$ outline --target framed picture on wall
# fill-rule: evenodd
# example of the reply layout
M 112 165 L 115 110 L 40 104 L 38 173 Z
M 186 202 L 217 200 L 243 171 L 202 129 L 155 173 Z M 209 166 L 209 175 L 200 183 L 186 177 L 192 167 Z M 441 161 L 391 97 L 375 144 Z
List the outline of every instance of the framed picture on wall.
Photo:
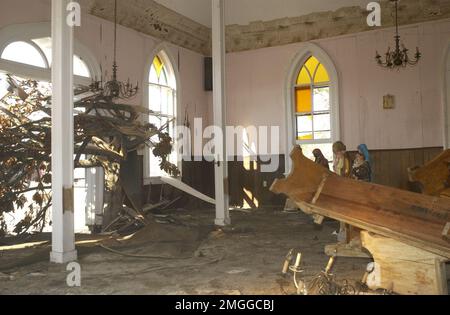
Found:
M 390 94 L 383 96 L 383 109 L 394 109 L 395 107 L 395 96 L 393 95 L 388 95 Z

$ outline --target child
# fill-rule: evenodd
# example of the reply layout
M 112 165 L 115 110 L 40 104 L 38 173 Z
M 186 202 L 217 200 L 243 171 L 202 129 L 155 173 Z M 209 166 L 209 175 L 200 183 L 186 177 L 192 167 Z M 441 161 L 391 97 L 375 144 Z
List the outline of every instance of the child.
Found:
M 368 161 L 366 161 L 365 157 L 361 152 L 357 152 L 356 155 L 352 170 L 352 178 L 353 178 L 360 181 L 370 182 L 371 180 L 371 172 L 370 165 Z

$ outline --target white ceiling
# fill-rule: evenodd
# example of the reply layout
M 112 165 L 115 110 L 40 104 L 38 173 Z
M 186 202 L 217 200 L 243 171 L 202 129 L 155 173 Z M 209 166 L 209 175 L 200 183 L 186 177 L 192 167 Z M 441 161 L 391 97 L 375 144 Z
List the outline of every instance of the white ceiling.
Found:
M 315 12 L 335 10 L 347 6 L 357 6 L 366 7 L 368 3 L 374 0 L 225 0 L 226 14 L 226 25 L 234 24 L 245 25 L 255 21 L 269 21 L 279 18 L 300 16 Z M 206 26 L 211 27 L 211 0 L 154 0 L 157 2 L 197 22 Z

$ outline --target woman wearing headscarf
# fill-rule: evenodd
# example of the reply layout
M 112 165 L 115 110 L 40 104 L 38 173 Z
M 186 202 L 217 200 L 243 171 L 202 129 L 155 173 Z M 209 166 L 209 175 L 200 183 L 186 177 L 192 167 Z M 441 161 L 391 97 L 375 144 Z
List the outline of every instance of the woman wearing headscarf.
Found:
M 315 158 L 315 163 L 321 165 L 327 169 L 329 170 L 329 162 L 325 157 L 320 149 L 315 149 L 313 152 L 313 154 Z
M 360 144 L 358 147 L 358 152 L 363 158 L 366 163 L 361 163 L 361 157 L 360 160 L 360 165 L 357 166 L 363 165 L 364 168 L 368 168 L 368 174 L 366 178 L 364 180 L 371 182 L 372 182 L 372 162 L 368 148 L 366 144 Z

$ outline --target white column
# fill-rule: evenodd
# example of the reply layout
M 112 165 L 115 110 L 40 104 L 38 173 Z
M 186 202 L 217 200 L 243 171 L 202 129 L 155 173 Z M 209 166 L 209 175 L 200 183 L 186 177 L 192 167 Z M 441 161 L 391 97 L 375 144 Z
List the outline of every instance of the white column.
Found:
M 52 211 L 52 249 L 50 260 L 55 263 L 66 263 L 77 259 L 77 253 L 75 249 L 74 221 L 73 181 L 74 159 L 73 155 L 74 147 L 73 104 L 73 28 L 68 25 L 66 21 L 68 0 L 52 0 L 52 96 L 52 196 L 53 200 Z
M 86 196 L 86 226 L 101 226 L 103 223 L 102 217 L 103 217 L 104 204 L 103 200 L 104 188 L 104 172 L 103 168 L 99 167 L 91 168 L 86 170 L 87 195 Z
M 212 45 L 213 67 L 213 90 L 214 124 L 222 129 L 225 138 L 225 130 L 226 120 L 225 116 L 226 110 L 225 83 L 225 28 L 224 5 L 224 0 L 212 0 Z M 215 167 L 215 182 L 216 216 L 215 225 L 224 226 L 230 224 L 229 209 L 228 182 L 228 175 L 226 142 L 224 137 L 222 148 L 215 148 L 216 152 L 216 156 L 220 154 L 223 158 L 221 162 L 216 160 Z

